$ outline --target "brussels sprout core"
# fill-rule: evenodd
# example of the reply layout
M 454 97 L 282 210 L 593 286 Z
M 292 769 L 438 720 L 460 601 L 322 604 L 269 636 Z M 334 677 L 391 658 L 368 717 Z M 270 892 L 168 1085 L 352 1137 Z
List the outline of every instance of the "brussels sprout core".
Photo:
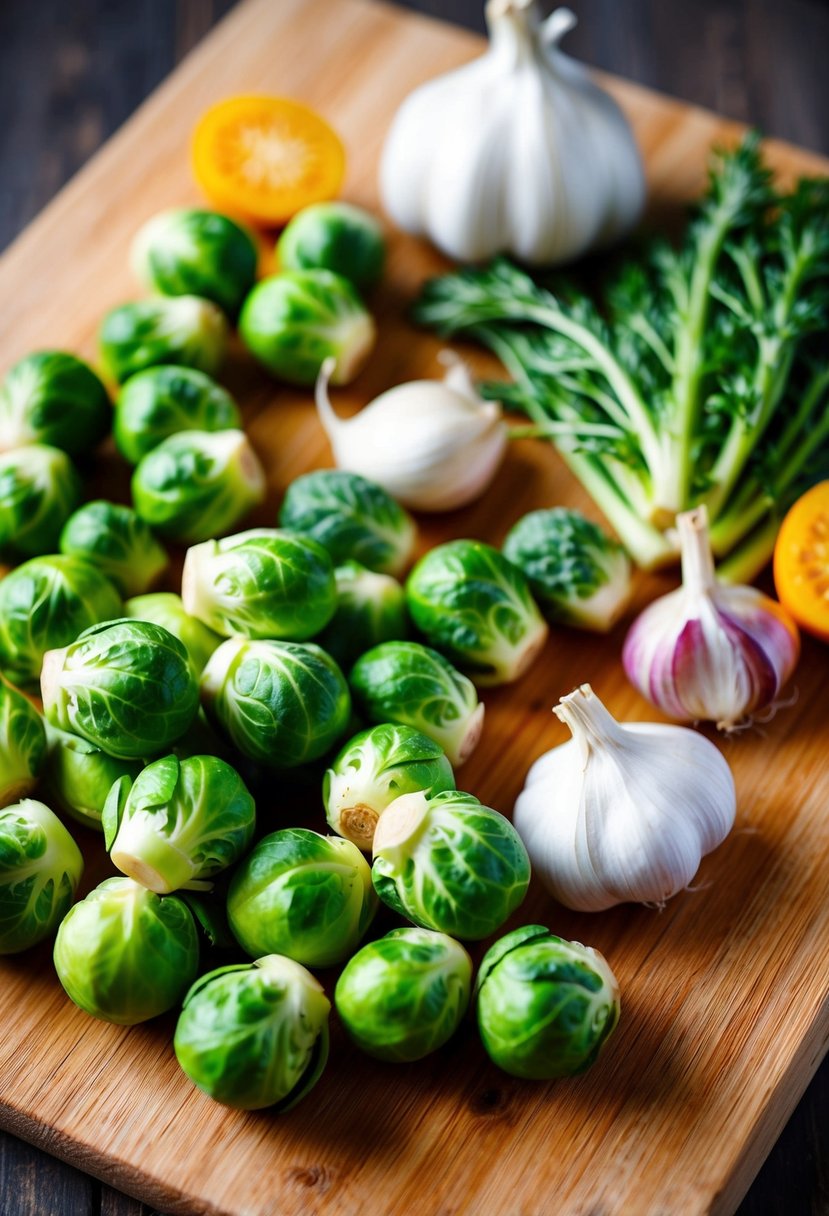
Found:
M 416 843 L 419 832 L 423 827 L 428 816 L 429 806 L 428 798 L 423 792 L 417 791 L 398 797 L 386 810 L 380 819 L 374 835 L 373 846 L 375 854 L 382 852 L 392 864 L 398 866 L 405 863 L 405 858 Z

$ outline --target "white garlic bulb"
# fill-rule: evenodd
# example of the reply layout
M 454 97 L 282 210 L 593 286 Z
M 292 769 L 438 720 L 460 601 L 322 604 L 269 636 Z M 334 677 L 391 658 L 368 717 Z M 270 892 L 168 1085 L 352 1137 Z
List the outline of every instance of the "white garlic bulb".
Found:
M 319 416 L 331 443 L 337 466 L 375 481 L 401 503 L 413 509 L 438 512 L 459 508 L 481 495 L 491 481 L 505 453 L 508 434 L 499 403 L 482 399 L 476 392 L 466 366 L 453 358 L 443 380 L 412 381 L 387 390 L 351 419 L 341 419 L 334 413 L 327 391 L 333 361 L 324 362 L 317 381 L 316 399 Z
M 541 21 L 530 0 L 489 0 L 486 9 L 491 44 L 484 55 L 456 70 L 424 84 L 410 94 L 396 114 L 385 143 L 380 166 L 380 196 L 389 215 L 404 231 L 426 236 L 447 255 L 462 260 L 479 260 L 504 252 L 536 265 L 570 261 L 589 249 L 616 240 L 635 223 L 644 205 L 645 185 L 641 159 L 628 122 L 614 100 L 592 81 L 583 66 L 557 49 L 558 40 L 576 23 L 573 13 L 563 8 Z
M 529 853 L 534 871 L 561 904 L 580 911 L 597 911 L 628 901 L 660 905 L 691 882 L 703 856 L 719 845 L 733 826 L 736 804 L 734 783 L 728 764 L 714 744 L 692 729 L 665 724 L 617 722 L 586 684 L 562 699 L 554 711 L 570 728 L 574 738 L 546 753 L 531 767 L 515 807 L 514 823 Z

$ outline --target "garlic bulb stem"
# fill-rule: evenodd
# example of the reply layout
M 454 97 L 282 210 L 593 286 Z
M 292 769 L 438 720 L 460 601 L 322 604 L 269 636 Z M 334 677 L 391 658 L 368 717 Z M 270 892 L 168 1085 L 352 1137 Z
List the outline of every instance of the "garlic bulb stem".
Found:
M 680 538 L 682 581 L 684 587 L 691 594 L 708 592 L 717 583 L 712 551 L 709 539 L 706 507 L 702 506 L 691 511 L 680 514 L 676 521 L 678 533 Z

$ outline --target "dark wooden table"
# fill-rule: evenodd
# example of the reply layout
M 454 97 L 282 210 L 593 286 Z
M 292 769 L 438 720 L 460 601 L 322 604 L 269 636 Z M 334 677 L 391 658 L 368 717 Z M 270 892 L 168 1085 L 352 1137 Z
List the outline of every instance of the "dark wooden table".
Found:
M 0 248 L 4 247 L 224 13 L 234 5 L 231 0 L 0 0 Z M 597 66 L 761 127 L 766 132 L 829 155 L 829 3 L 819 0 L 571 0 L 581 23 L 567 39 L 566 51 Z M 825 1061 L 739 1209 L 739 1216 L 829 1216 L 829 1060 Z M 149 1208 L 10 1136 L 0 1133 L 0 1216 L 151 1216 Z M 476 29 L 484 29 L 480 0 L 408 0 L 409 6 Z

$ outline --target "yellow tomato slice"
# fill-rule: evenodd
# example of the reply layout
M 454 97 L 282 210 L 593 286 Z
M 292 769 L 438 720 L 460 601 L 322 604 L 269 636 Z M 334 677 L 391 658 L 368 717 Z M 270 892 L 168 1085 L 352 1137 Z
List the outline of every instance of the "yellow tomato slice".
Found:
M 805 493 L 792 507 L 784 519 L 774 550 L 774 580 L 779 599 L 798 623 L 807 631 L 829 642 L 829 481 L 824 481 Z
M 237 96 L 220 101 L 205 112 L 195 128 L 192 149 L 193 169 L 197 181 L 210 200 L 218 207 L 254 223 L 280 226 L 306 205 L 334 197 L 340 189 L 345 171 L 345 152 L 337 135 L 319 115 L 303 104 L 284 98 L 264 96 Z

